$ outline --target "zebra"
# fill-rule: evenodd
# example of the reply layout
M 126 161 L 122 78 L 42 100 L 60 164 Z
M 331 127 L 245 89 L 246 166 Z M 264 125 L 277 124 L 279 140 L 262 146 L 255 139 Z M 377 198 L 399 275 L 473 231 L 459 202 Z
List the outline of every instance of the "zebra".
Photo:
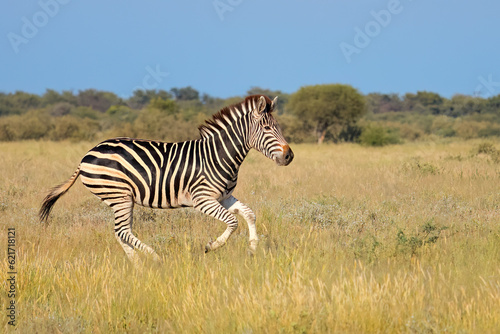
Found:
M 238 171 L 246 156 L 252 148 L 260 152 L 280 166 L 287 166 L 295 157 L 283 135 L 280 127 L 273 114 L 276 108 L 277 97 L 272 101 L 265 95 L 253 95 L 247 97 L 241 102 L 224 108 L 198 127 L 201 138 L 183 142 L 166 142 L 126 138 L 116 138 L 103 141 L 86 154 L 69 180 L 51 189 L 43 201 L 39 214 L 40 222 L 45 223 L 56 201 L 70 189 L 80 175 L 83 184 L 114 211 L 114 229 L 115 237 L 131 261 L 137 262 L 136 249 L 152 256 L 156 260 L 160 259 L 156 252 L 149 246 L 142 242 L 132 233 L 133 209 L 135 204 L 152 208 L 169 208 L 190 207 L 226 223 L 226 230 L 214 241 L 210 241 L 205 247 L 205 252 L 212 251 L 224 245 L 239 224 L 235 215 L 241 215 L 247 223 L 249 231 L 249 251 L 255 253 L 258 243 L 258 237 L 255 224 L 256 216 L 250 208 L 231 195 L 237 185 Z

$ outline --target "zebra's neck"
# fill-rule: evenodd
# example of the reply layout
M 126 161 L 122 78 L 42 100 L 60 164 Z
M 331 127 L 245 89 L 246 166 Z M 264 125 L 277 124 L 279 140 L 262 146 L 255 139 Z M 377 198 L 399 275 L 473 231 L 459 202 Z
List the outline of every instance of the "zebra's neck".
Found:
M 199 127 L 200 134 L 214 161 L 218 164 L 220 169 L 235 177 L 240 167 L 248 153 L 251 147 L 249 140 L 250 118 L 250 111 L 255 108 L 255 98 L 251 97 L 242 102 L 222 109 L 204 124 Z
M 225 177 L 229 180 L 235 178 L 238 172 L 240 167 L 250 150 L 248 142 L 247 130 L 245 124 L 247 124 L 245 121 L 241 120 L 234 124 L 225 128 L 221 128 L 213 131 L 212 135 L 202 138 L 206 151 L 210 156 L 216 167 L 222 171 Z
M 244 136 L 248 133 L 249 119 L 249 113 L 255 109 L 257 96 L 250 96 L 241 102 L 222 109 L 217 113 L 213 115 L 211 119 L 206 120 L 205 123 L 199 126 L 200 134 L 202 138 L 208 138 L 221 131 L 226 131 L 229 127 L 238 128 L 240 136 Z

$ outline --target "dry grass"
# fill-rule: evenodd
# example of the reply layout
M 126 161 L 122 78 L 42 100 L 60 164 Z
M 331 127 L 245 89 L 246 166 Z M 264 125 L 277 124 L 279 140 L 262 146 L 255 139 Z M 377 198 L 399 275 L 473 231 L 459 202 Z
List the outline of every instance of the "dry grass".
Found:
M 277 167 L 254 151 L 243 165 L 235 196 L 255 210 L 261 242 L 257 254 L 252 257 L 247 255 L 247 229 L 242 219 L 239 229 L 224 248 L 204 256 L 203 246 L 225 230 L 223 224 L 188 209 L 174 210 L 136 209 L 134 230 L 141 240 L 153 246 L 163 258 L 162 265 L 151 263 L 145 258 L 142 272 L 130 265 L 112 234 L 112 211 L 94 197 L 79 182 L 56 204 L 49 226 L 40 226 L 36 217 L 40 202 L 47 189 L 67 179 L 73 172 L 82 156 L 94 144 L 40 142 L 0 143 L 2 177 L 0 181 L 0 240 L 6 240 L 7 227 L 16 227 L 18 247 L 17 328 L 22 333 L 150 332 L 223 333 L 272 333 L 381 332 L 385 333 L 496 332 L 500 326 L 500 165 L 491 155 L 476 152 L 480 141 L 410 144 L 380 148 L 368 148 L 355 145 L 293 145 L 296 159 L 289 167 Z M 2 283 L 6 280 L 7 264 L 4 260 L 0 265 Z M 1 308 L 5 311 L 9 299 L 1 297 Z M 0 328 L 9 329 L 5 316 Z

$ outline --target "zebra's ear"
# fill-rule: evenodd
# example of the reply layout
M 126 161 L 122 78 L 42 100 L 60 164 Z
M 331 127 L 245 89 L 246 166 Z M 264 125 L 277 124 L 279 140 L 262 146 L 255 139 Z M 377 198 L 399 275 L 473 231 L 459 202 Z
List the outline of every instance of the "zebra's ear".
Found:
M 260 97 L 257 103 L 257 112 L 258 114 L 262 114 L 266 109 L 266 104 L 267 106 L 266 100 L 264 96 L 260 96 Z
M 278 96 L 276 96 L 272 101 L 270 109 L 270 112 L 274 111 L 277 106 L 277 104 Z

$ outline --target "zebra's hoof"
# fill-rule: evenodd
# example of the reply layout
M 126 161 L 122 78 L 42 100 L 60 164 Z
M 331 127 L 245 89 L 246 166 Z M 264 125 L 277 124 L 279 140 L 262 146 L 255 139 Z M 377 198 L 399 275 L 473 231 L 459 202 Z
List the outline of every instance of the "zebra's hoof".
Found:
M 212 249 L 211 244 L 212 246 L 212 242 L 209 242 L 205 247 L 205 253 L 207 253 L 211 251 Z

